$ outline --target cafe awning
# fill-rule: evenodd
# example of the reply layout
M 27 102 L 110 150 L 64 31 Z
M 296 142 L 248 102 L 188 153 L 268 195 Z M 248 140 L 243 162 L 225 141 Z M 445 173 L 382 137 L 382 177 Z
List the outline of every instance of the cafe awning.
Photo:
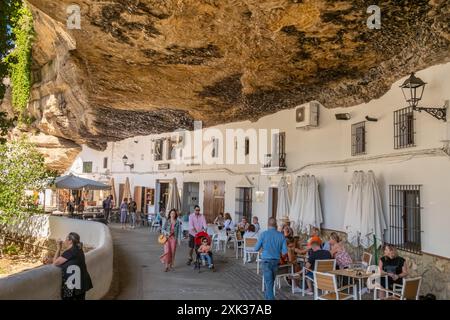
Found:
M 82 190 L 80 189 L 93 190 L 106 190 L 111 188 L 111 186 L 102 183 L 97 181 L 76 176 L 72 174 L 67 175 L 59 177 L 55 179 L 55 185 L 57 189 Z

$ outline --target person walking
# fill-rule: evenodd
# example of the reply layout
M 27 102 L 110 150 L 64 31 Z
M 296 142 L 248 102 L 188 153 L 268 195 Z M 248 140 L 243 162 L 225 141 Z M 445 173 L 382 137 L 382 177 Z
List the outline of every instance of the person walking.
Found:
M 165 273 L 170 269 L 174 270 L 174 265 L 177 243 L 180 244 L 182 236 L 181 222 L 178 218 L 178 214 L 175 209 L 171 209 L 168 215 L 168 218 L 165 222 L 162 228 L 162 233 L 168 238 L 164 246 L 164 253 L 160 258 L 161 262 L 165 265 Z
M 206 221 L 204 215 L 200 213 L 200 208 L 197 204 L 194 208 L 194 213 L 190 214 L 189 217 L 189 248 L 187 265 L 189 265 L 193 262 L 192 256 L 194 249 L 195 245 L 194 241 L 195 237 L 196 234 L 203 230 L 207 230 L 207 226 Z
M 112 207 L 112 195 L 110 195 L 103 201 L 103 205 L 104 215 L 106 221 L 108 224 L 110 216 Z
M 129 206 L 130 226 L 133 229 L 135 229 L 137 216 L 136 217 L 137 206 L 136 202 L 131 198 L 130 197 Z
M 62 247 L 62 241 L 58 241 L 57 248 L 53 261 L 53 265 L 60 267 L 62 271 L 62 281 L 61 296 L 62 300 L 85 300 L 85 296 L 86 292 L 93 288 L 92 282 L 85 262 L 85 257 L 80 240 L 80 236 L 76 233 L 72 232 L 67 235 L 64 245 L 69 248 L 63 252 L 62 255 L 60 254 Z M 73 268 L 74 265 L 78 268 Z
M 258 240 L 254 250 L 259 251 L 262 247 L 262 252 L 261 256 L 265 290 L 265 300 L 274 300 L 274 283 L 276 274 L 281 256 L 286 255 L 288 252 L 286 240 L 283 234 L 277 230 L 276 218 L 269 218 L 268 225 L 268 230 L 263 232 Z
M 128 212 L 128 199 L 126 198 L 124 198 L 122 203 L 120 207 L 120 218 L 121 228 L 124 229 L 126 228 L 126 224 Z

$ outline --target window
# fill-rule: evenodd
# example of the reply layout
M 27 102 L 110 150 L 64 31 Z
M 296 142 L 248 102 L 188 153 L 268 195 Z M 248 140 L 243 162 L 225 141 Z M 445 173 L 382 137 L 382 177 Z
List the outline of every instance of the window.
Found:
M 219 156 L 219 139 L 213 137 L 212 140 L 212 158 L 218 158 Z
M 240 220 L 244 217 L 246 217 L 248 222 L 251 223 L 252 215 L 252 188 L 244 187 L 240 187 L 236 188 L 236 196 L 235 213 L 236 221 L 240 222 Z
M 93 163 L 91 162 L 83 162 L 83 173 L 92 173 Z
M 154 155 L 154 161 L 161 161 L 162 159 L 163 141 L 165 140 L 161 139 L 158 139 L 154 141 L 154 147 L 153 151 Z
M 415 121 L 413 107 L 407 107 L 402 109 L 401 109 L 394 112 L 394 148 L 398 149 L 410 147 L 415 147 L 415 128 L 414 123 Z
M 104 169 L 108 168 L 108 157 L 104 157 L 103 162 L 103 167 Z
M 366 136 L 365 125 L 365 121 L 364 121 L 352 125 L 351 132 L 352 138 L 351 136 L 352 146 L 352 156 L 354 156 L 366 154 Z
M 250 145 L 250 140 L 247 136 L 245 139 L 245 155 L 249 155 Z
M 399 249 L 415 253 L 421 253 L 421 220 L 420 185 L 389 185 L 390 199 L 390 213 L 389 236 L 389 243 L 396 246 Z

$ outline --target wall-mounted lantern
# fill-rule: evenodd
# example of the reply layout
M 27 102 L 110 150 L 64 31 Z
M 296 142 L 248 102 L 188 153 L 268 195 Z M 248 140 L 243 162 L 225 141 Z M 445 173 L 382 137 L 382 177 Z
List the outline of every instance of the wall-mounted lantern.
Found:
M 441 108 L 419 107 L 418 106 L 419 101 L 422 99 L 423 94 L 426 83 L 412 73 L 410 77 L 404 81 L 404 83 L 399 87 L 401 88 L 406 101 L 413 110 L 418 112 L 424 111 L 428 113 L 434 117 L 445 122 L 447 121 L 446 117 L 447 111 L 446 107 Z

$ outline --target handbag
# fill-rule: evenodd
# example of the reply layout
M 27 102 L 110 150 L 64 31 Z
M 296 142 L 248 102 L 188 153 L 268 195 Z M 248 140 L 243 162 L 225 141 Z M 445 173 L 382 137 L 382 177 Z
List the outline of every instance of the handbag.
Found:
M 167 242 L 168 238 L 168 237 L 162 234 L 158 237 L 158 243 L 163 245 Z

